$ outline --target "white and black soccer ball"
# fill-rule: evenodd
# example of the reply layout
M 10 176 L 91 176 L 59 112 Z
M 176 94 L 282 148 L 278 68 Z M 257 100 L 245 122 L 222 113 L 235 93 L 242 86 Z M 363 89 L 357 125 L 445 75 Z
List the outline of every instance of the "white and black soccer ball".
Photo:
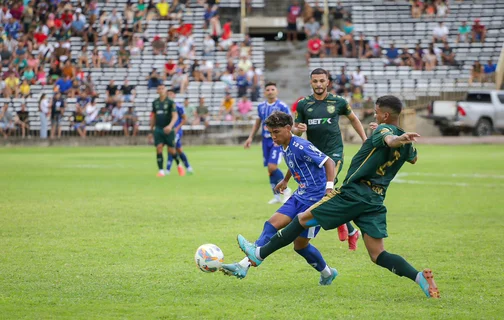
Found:
M 221 249 L 217 246 L 213 244 L 202 244 L 197 250 L 195 254 L 195 260 L 196 264 L 201 271 L 209 273 L 217 272 L 221 267 L 224 259 L 224 255 Z

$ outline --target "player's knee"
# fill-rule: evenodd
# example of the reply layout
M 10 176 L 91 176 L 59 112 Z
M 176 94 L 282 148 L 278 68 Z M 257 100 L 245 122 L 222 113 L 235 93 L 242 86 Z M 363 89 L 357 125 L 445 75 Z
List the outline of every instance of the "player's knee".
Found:
M 271 174 L 277 170 L 278 168 L 278 166 L 274 164 L 268 164 L 268 173 Z
M 383 251 L 384 250 L 380 251 L 377 250 L 377 251 L 368 252 L 370 257 L 371 261 L 376 264 L 376 262 L 378 258 L 378 257 Z
M 180 154 L 183 152 L 181 148 L 177 148 L 176 151 L 179 155 Z

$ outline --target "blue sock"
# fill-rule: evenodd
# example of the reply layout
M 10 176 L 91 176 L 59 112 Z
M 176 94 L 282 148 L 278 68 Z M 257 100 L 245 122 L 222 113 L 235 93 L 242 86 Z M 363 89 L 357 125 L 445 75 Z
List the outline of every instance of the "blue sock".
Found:
M 275 186 L 281 181 L 284 179 L 284 176 L 281 170 L 279 169 L 277 169 L 271 173 L 269 179 L 270 177 L 270 185 L 272 186 L 272 190 L 274 194 L 278 194 L 274 191 Z
M 166 166 L 167 171 L 170 171 L 172 166 L 173 161 L 173 157 L 172 154 L 168 153 L 167 168 Z
M 179 154 L 179 155 L 184 164 L 184 165 L 186 168 L 190 168 L 190 165 L 188 161 L 187 157 L 184 152 L 180 153 Z
M 326 263 L 318 249 L 313 246 L 314 245 L 309 244 L 308 246 L 300 250 L 295 250 L 298 254 L 305 258 L 306 261 L 313 267 L 318 271 L 321 272 L 326 267 Z
M 272 236 L 276 234 L 278 230 L 268 221 L 267 220 L 264 224 L 263 230 L 261 234 L 255 243 L 258 246 L 262 246 L 268 242 Z

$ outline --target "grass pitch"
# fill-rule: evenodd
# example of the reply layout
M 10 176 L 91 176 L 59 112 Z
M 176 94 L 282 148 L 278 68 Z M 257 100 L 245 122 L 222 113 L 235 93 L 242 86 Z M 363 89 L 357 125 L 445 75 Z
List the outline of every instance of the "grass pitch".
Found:
M 271 197 L 267 175 L 261 164 L 260 147 L 256 145 L 247 152 L 240 147 L 187 147 L 186 152 L 196 172 L 194 176 L 178 177 L 174 169 L 171 176 L 156 178 L 156 162 L 153 148 L 0 148 L 0 319 L 45 319 L 52 318 L 93 319 L 127 318 L 158 319 L 413 319 L 499 319 L 504 313 L 504 251 L 502 247 L 504 220 L 504 149 L 500 146 L 419 146 L 419 162 L 414 166 L 406 164 L 387 194 L 389 237 L 386 241 L 386 250 L 402 255 L 418 269 L 429 267 L 433 269 L 442 297 L 439 301 L 426 299 L 417 285 L 371 263 L 361 240 L 358 252 L 349 252 L 346 244 L 338 241 L 337 232 L 321 232 L 313 242 L 320 250 L 329 264 L 341 273 L 329 288 L 317 286 L 319 274 L 289 247 L 282 249 L 241 281 L 218 274 L 204 274 L 195 267 L 194 258 L 195 249 L 202 243 L 215 243 L 224 250 L 226 263 L 243 258 L 234 239 L 240 233 L 253 240 L 260 234 L 263 223 L 278 207 L 265 204 Z M 357 146 L 348 146 L 342 180 Z

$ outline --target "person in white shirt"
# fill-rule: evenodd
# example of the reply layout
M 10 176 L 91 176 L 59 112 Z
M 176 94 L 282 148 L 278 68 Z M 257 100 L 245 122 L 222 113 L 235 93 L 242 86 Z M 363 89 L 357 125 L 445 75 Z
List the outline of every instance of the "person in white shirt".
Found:
M 433 42 L 443 42 L 447 40 L 447 37 L 449 33 L 449 29 L 445 26 L 443 22 L 439 22 L 439 25 L 437 26 L 433 29 Z
M 49 99 L 47 98 L 45 93 L 43 93 L 40 98 L 39 101 L 39 106 L 40 128 L 40 138 L 43 139 L 47 139 L 48 127 L 49 105 Z
M 210 35 L 206 35 L 204 40 L 203 43 L 204 46 L 203 53 L 204 56 L 211 56 L 214 54 L 215 48 L 215 42 L 211 37 Z
M 94 96 L 86 106 L 85 109 L 86 117 L 85 119 L 87 124 L 89 125 L 94 123 L 97 117 L 100 110 L 99 109 L 96 104 L 95 100 Z
M 361 68 L 362 67 L 358 66 L 356 71 L 352 73 L 351 78 L 352 76 L 352 85 L 353 89 L 352 91 L 356 89 L 354 88 L 360 88 L 361 92 L 363 91 L 363 87 L 366 82 L 366 78 L 364 74 L 361 70 Z
M 121 101 L 119 101 L 118 100 L 117 105 L 112 111 L 112 121 L 113 125 L 124 125 L 124 114 L 125 114 L 127 110 L 124 108 L 122 108 Z
M 449 9 L 447 5 L 446 0 L 442 0 L 442 1 L 436 4 L 436 8 L 437 14 L 438 17 L 442 17 L 446 16 L 449 11 Z
M 237 70 L 242 69 L 246 72 L 252 67 L 252 63 L 250 60 L 247 56 L 242 56 L 239 62 L 238 61 Z

